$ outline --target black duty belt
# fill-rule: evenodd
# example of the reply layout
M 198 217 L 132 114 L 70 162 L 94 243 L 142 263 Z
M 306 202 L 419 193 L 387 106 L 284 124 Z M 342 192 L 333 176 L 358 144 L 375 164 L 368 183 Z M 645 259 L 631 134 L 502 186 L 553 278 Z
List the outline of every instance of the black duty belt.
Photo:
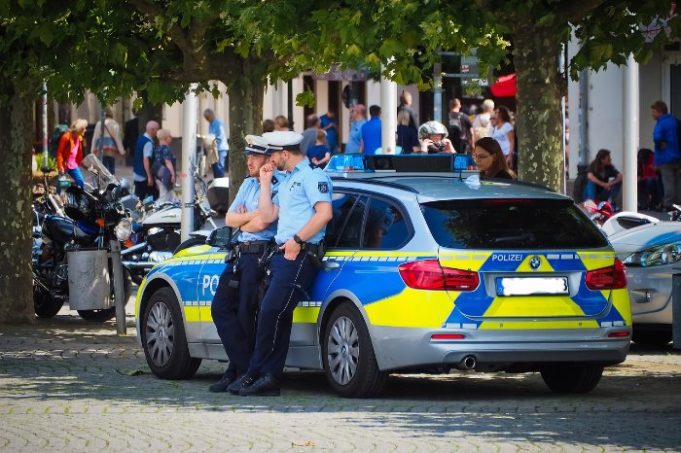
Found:
M 325 252 L 324 246 L 322 242 L 317 244 L 306 242 L 301 246 L 301 251 L 308 252 L 306 253 L 311 254 L 320 259 L 322 258 Z M 277 248 L 276 253 L 284 253 L 284 250 L 279 248 L 284 244 L 277 244 Z
M 241 242 L 237 243 L 236 247 L 239 253 L 244 254 L 263 254 L 266 250 L 270 244 L 270 241 L 261 240 L 263 241 L 257 241 Z

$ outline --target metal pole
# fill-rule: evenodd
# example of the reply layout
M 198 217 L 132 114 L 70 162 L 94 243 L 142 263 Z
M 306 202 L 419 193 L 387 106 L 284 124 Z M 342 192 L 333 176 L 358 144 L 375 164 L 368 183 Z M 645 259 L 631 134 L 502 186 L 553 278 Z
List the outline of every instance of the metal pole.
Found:
M 639 140 L 639 67 L 632 54 L 629 54 L 627 61 L 627 65 L 624 72 L 624 115 L 623 127 L 624 137 L 623 164 L 622 168 L 624 180 L 623 181 L 622 208 L 626 211 L 637 211 L 637 151 Z
M 294 131 L 293 108 L 293 80 L 289 80 L 287 83 L 287 113 L 289 124 L 289 129 Z
M 672 329 L 673 349 L 681 349 L 681 273 L 677 273 L 672 276 L 673 291 L 672 292 Z
M 442 63 L 435 63 L 434 66 L 433 82 L 434 84 L 434 107 L 433 120 L 440 122 L 442 122 L 443 117 L 442 116 Z
M 588 129 L 589 123 L 588 119 L 589 109 L 589 70 L 581 70 L 579 76 L 579 115 L 578 119 L 579 125 L 579 145 L 577 165 L 577 180 L 585 181 L 587 176 L 587 170 L 589 155 Z M 583 194 L 576 189 L 573 194 L 576 201 L 580 202 L 583 201 Z
M 394 154 L 396 144 L 397 112 L 397 84 L 389 79 L 386 74 L 382 74 L 380 81 L 380 90 L 382 111 L 381 116 L 382 126 L 381 130 L 382 152 L 385 154 Z
M 194 172 L 196 148 L 197 108 L 197 97 L 194 90 L 197 88 L 197 84 L 191 84 L 183 102 L 182 157 L 182 171 L 180 174 L 181 179 L 182 201 L 181 226 L 181 240 L 184 241 L 189 238 L 189 234 L 194 228 L 193 207 L 194 209 Z
M 112 266 L 112 270 L 114 281 L 114 295 L 116 326 L 118 335 L 126 335 L 127 331 L 125 307 L 127 302 L 125 293 L 124 284 L 125 272 L 122 264 L 120 244 L 118 240 L 111 240 L 110 243 Z
M 49 156 L 48 149 L 48 107 L 47 86 L 45 82 L 43 84 L 42 107 L 42 147 L 43 161 L 41 171 L 46 172 L 48 169 L 48 160 Z

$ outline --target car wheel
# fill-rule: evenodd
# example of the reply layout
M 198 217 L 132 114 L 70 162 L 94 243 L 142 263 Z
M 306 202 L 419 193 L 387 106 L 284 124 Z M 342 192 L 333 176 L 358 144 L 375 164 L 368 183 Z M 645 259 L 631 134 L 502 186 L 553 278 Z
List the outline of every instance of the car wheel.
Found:
M 555 393 L 587 393 L 594 389 L 600 381 L 603 371 L 603 366 L 586 364 L 552 364 L 541 367 L 541 375 L 546 385 Z
M 116 313 L 115 304 L 114 306 L 106 309 L 84 310 L 77 310 L 81 318 L 89 322 L 105 322 L 115 317 Z M 130 273 L 124 270 L 124 298 L 127 305 L 131 292 L 132 281 Z M 112 279 L 111 284 L 111 296 L 115 303 L 114 290 L 113 288 L 114 284 Z
M 41 318 L 50 318 L 55 316 L 59 311 L 63 305 L 63 300 L 53 297 L 48 291 L 37 285 L 33 287 L 33 292 L 34 310 L 37 316 Z
M 141 329 L 143 346 L 146 359 L 150 368 L 155 375 L 164 379 L 183 379 L 191 377 L 202 363 L 200 359 L 192 358 L 189 354 L 185 330 L 179 305 L 174 293 L 170 288 L 161 288 L 152 294 L 143 316 Z
M 637 331 L 635 327 L 632 336 L 632 340 L 636 343 L 643 346 L 659 347 L 667 345 L 672 339 L 672 333 L 663 331 Z
M 387 373 L 379 371 L 368 330 L 359 311 L 351 303 L 344 303 L 335 308 L 326 326 L 323 338 L 323 352 L 322 356 L 325 373 L 332 388 L 340 395 L 346 397 L 371 397 L 380 393 L 387 379 Z

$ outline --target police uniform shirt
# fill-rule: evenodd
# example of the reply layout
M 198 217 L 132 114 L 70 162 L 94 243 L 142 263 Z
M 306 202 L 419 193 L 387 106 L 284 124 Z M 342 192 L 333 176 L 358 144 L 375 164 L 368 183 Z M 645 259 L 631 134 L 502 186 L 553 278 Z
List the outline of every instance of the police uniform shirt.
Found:
M 243 181 L 235 198 L 228 211 L 232 213 L 236 212 L 240 205 L 245 206 L 246 210 L 250 212 L 257 209 L 259 205 L 260 187 L 260 183 L 258 177 L 249 177 Z M 245 242 L 265 240 L 271 239 L 275 234 L 277 230 L 277 222 L 274 222 L 265 229 L 255 233 L 240 231 L 237 237 L 237 242 Z M 275 174 L 272 178 L 272 203 L 279 206 L 279 199 L 278 192 L 281 181 L 283 179 L 281 174 Z
M 319 169 L 311 169 L 309 159 L 305 158 L 293 169 L 286 181 L 282 183 L 279 192 L 280 207 L 278 225 L 275 241 L 279 244 L 283 244 L 299 232 L 315 213 L 314 205 L 318 202 L 331 202 L 332 183 L 327 174 Z M 306 241 L 312 243 L 319 243 L 324 237 L 326 225 L 316 234 Z

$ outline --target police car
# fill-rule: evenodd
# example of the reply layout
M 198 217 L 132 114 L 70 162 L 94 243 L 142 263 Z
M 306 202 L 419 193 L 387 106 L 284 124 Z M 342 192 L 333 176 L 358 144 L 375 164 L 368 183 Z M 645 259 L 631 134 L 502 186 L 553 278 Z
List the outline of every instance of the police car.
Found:
M 624 269 L 605 237 L 568 197 L 538 186 L 503 180 L 481 181 L 474 171 L 451 171 L 454 156 L 379 156 L 367 160 L 371 170 L 362 172 L 363 158 L 341 155 L 329 164 L 333 177 L 333 218 L 326 231 L 327 252 L 315 284 L 295 310 L 287 366 L 324 371 L 332 388 L 342 396 L 363 397 L 378 394 L 391 372 L 460 369 L 464 370 L 524 372 L 539 371 L 550 390 L 563 393 L 589 392 L 599 383 L 604 367 L 624 361 L 630 344 L 631 316 Z M 214 231 L 207 244 L 186 249 L 153 269 L 141 284 L 136 301 L 137 330 L 150 368 L 156 376 L 173 380 L 193 376 L 202 359 L 227 359 L 211 317 L 211 302 L 226 261 L 219 230 Z

